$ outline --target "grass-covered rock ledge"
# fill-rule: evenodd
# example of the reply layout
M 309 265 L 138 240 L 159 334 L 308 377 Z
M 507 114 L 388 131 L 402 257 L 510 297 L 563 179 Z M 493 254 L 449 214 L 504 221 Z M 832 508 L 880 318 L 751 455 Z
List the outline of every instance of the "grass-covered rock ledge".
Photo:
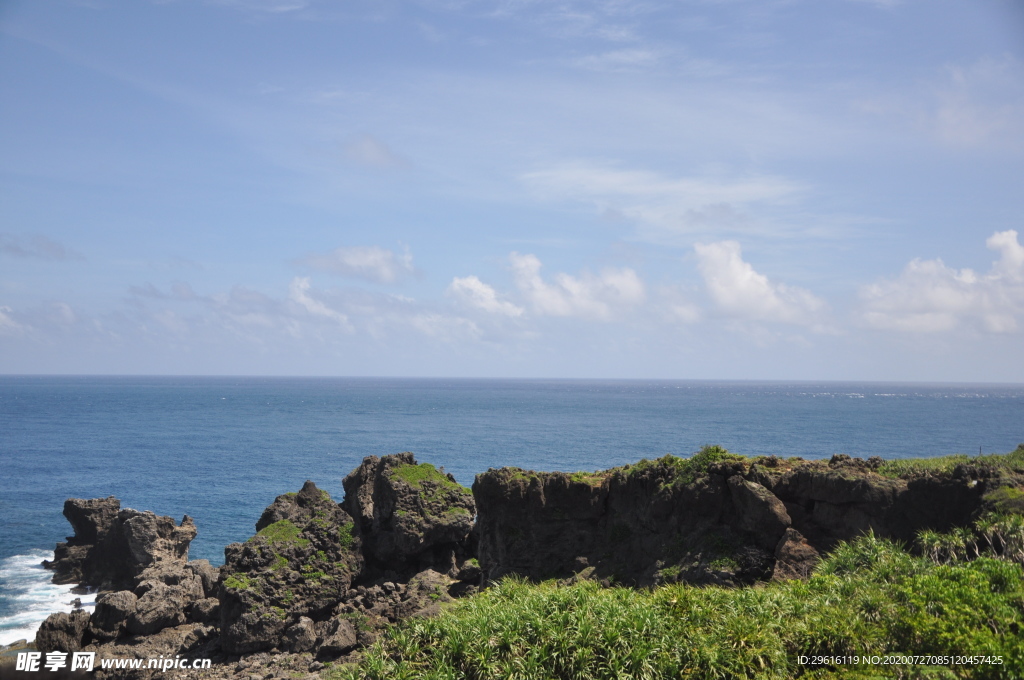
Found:
M 409 453 L 368 458 L 344 479 L 345 499 L 339 503 L 309 481 L 300 491 L 280 495 L 263 513 L 250 540 L 228 546 L 221 571 L 186 560 L 192 523 L 154 518 L 174 550 L 151 566 L 118 566 L 96 559 L 120 531 L 115 501 L 68 501 L 76 534 L 55 564 L 58 578 L 87 573 L 87 584 L 116 583 L 118 592 L 100 594 L 95 614 L 51 615 L 36 638 L 39 649 L 86 649 L 108 656 L 213 658 L 215 669 L 183 674 L 195 678 L 447 679 L 756 678 L 1023 678 L 1024 662 L 1024 445 L 1006 455 L 889 461 L 836 455 L 829 460 L 741 456 L 711 445 L 686 459 L 670 456 L 604 471 L 565 473 L 503 468 L 479 474 L 471 490 Z M 151 678 L 154 672 L 108 672 L 106 677 Z M 159 594 L 184 593 L 163 603 Z M 110 573 L 139 575 L 112 581 Z M 918 656 L 913 663 L 882 663 Z

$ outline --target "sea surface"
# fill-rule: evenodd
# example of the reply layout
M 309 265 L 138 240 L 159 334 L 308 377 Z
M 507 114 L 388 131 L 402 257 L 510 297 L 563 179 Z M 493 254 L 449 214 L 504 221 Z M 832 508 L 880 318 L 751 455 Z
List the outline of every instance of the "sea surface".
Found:
M 1024 441 L 1024 385 L 663 381 L 146 377 L 0 377 L 0 645 L 32 636 L 49 611 L 70 610 L 71 588 L 53 586 L 39 564 L 71 530 L 61 513 L 64 499 L 118 496 L 123 506 L 194 520 L 200 530 L 189 556 L 222 563 L 224 545 L 250 537 L 260 513 L 278 494 L 298 490 L 307 478 L 341 501 L 343 477 L 365 457 L 412 450 L 420 461 L 442 466 L 468 487 L 476 474 L 493 467 L 512 466 L 540 470 L 596 470 L 669 454 L 686 456 L 711 443 L 742 454 L 826 458 L 836 453 L 893 458 L 1008 452 Z

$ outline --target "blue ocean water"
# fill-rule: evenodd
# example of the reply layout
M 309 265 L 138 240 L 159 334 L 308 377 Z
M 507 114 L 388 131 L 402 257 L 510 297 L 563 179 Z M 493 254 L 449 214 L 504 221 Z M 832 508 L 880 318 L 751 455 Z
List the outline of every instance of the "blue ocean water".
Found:
M 541 470 L 597 470 L 670 453 L 683 456 L 711 443 L 742 454 L 821 458 L 837 453 L 893 458 L 1008 451 L 1024 440 L 1024 385 L 515 380 L 150 377 L 0 377 L 0 462 L 4 470 L 0 509 L 0 645 L 24 628 L 25 612 L 47 599 L 24 584 L 45 582 L 45 572 L 26 571 L 71 530 L 61 514 L 64 499 L 117 495 L 123 506 L 194 519 L 199 529 L 190 556 L 222 563 L 224 545 L 248 538 L 263 508 L 278 494 L 296 490 L 309 478 L 341 501 L 343 477 L 366 456 L 413 450 L 419 460 L 443 466 L 465 485 L 490 467 L 511 465 Z

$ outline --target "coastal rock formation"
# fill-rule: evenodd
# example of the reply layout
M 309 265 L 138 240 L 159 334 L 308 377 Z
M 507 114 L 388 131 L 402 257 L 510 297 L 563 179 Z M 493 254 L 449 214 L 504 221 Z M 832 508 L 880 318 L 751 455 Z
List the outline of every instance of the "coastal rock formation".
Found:
M 985 508 L 993 490 L 1019 484 L 1021 480 L 998 468 L 960 465 L 950 474 L 922 474 L 906 479 L 889 479 L 876 473 L 880 460 L 865 461 L 838 454 L 829 461 L 745 459 L 711 446 L 690 459 L 667 457 L 598 473 L 545 473 L 506 468 L 479 474 L 473 488 L 478 508 L 479 558 L 485 581 L 513 573 L 537 580 L 567 578 L 584 571 L 588 577 L 642 585 L 673 581 L 741 584 L 768 578 L 800 578 L 808 575 L 822 552 L 867 532 L 910 544 L 920 529 L 944 530 L 969 524 Z
M 116 498 L 66 501 L 64 512 L 76 534 L 57 546 L 53 580 L 100 587 L 94 613 L 52 614 L 40 628 L 35 643 L 41 651 L 96 651 L 99 658 L 213 657 L 221 670 L 186 677 L 251 679 L 315 674 L 328 662 L 350 660 L 395 621 L 438 613 L 442 604 L 510 573 L 534 580 L 595 578 L 603 583 L 650 585 L 677 581 L 738 586 L 760 580 L 807 578 L 824 552 L 865 532 L 908 542 L 923 528 L 942 531 L 969 524 L 986 510 L 1011 510 L 1024 502 L 1022 470 L 963 464 L 941 473 L 919 472 L 899 477 L 879 475 L 880 459 L 865 461 L 838 455 L 827 461 L 742 457 L 708 446 L 690 459 L 667 457 L 594 473 L 533 472 L 507 467 L 478 475 L 471 492 L 432 464 L 418 464 L 411 453 L 368 458 L 344 479 L 345 499 L 340 504 L 309 480 L 299 491 L 280 495 L 262 513 L 249 540 L 225 547 L 225 565 L 218 570 L 204 560 L 187 562 L 188 546 L 197 529 L 187 515 L 179 525 L 169 518 L 122 508 Z M 110 677 L 150 680 L 156 670 L 114 672 Z
M 103 499 L 68 499 L 65 503 L 63 513 L 73 527 L 75 534 L 56 546 L 54 560 L 43 565 L 55 571 L 54 583 L 72 583 L 105 589 L 132 589 L 136 584 L 136 578 L 147 568 L 161 564 L 184 564 L 187 559 L 189 544 L 196 534 L 196 528 L 191 518 L 186 515 L 179 526 L 172 518 L 152 513 L 120 508 L 120 503 L 114 496 Z
M 328 616 L 349 589 L 355 576 L 361 572 L 363 564 L 359 538 L 354 535 L 352 518 L 327 494 L 308 480 L 299 492 L 279 496 L 264 512 L 257 524 L 258 533 L 246 542 L 231 544 L 225 550 L 226 561 L 219 591 L 222 646 L 228 653 L 246 653 L 276 647 L 288 627 L 303 618 L 322 619 Z
M 356 520 L 357 533 L 363 540 L 367 558 L 395 572 L 418 571 L 428 568 L 454 573 L 471 550 L 470 540 L 476 508 L 471 491 L 455 483 L 454 477 L 437 470 L 429 463 L 417 464 L 411 452 L 382 457 L 370 456 L 343 481 L 346 494 L 345 507 Z
M 650 584 L 678 580 L 707 583 L 743 583 L 769 576 L 773 567 L 775 547 L 791 523 L 783 503 L 757 482 L 747 480 L 727 469 L 697 477 L 682 477 L 674 462 L 666 459 L 604 473 L 541 473 L 505 468 L 479 474 L 473 488 L 478 505 L 479 561 L 486 581 L 514 573 L 536 580 L 570 577 L 586 569 L 591 577 L 619 583 Z

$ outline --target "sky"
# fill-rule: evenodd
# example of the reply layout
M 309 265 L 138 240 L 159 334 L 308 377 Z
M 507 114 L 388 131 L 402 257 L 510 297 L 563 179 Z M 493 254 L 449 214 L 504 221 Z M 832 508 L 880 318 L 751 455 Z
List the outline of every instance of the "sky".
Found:
M 1024 4 L 1008 0 L 0 0 L 0 374 L 158 374 L 1024 382 Z

